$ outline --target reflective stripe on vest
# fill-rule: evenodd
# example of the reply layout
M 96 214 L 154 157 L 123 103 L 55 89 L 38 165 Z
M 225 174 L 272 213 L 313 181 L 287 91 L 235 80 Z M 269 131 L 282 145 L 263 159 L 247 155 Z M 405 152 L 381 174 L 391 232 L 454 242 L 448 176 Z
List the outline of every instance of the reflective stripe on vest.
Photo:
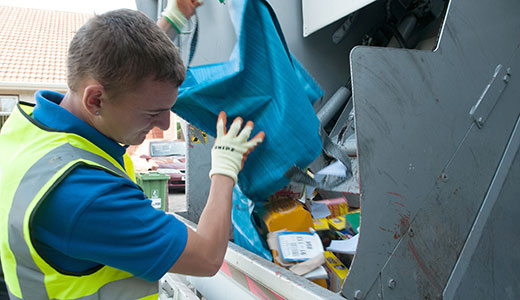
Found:
M 8 214 L 7 224 L 9 229 L 7 240 L 9 248 L 14 255 L 14 259 L 19 286 L 19 292 L 8 288 L 11 299 L 65 299 L 131 299 L 148 298 L 152 294 L 157 300 L 158 283 L 146 281 L 135 277 L 129 273 L 110 267 L 104 266 L 90 274 L 67 275 L 60 273 L 45 262 L 34 249 L 31 242 L 31 234 L 27 228 L 40 202 L 71 170 L 80 165 L 87 165 L 105 170 L 116 175 L 132 180 L 128 174 L 103 157 L 89 151 L 65 143 L 56 147 L 49 147 L 50 151 L 37 160 L 24 174 L 14 194 L 11 207 Z M 31 212 L 30 219 L 27 220 L 27 212 Z M 14 276 L 6 271 L 4 276 Z M 18 118 L 18 122 L 23 122 L 22 118 Z M 0 199 L 4 201 L 11 199 Z

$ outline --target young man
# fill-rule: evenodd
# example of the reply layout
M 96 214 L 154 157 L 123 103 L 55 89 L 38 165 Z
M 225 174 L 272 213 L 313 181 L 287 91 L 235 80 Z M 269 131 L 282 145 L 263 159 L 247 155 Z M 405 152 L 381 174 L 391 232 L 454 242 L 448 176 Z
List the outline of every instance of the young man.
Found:
M 242 129 L 242 120 L 237 117 L 226 134 L 226 114 L 221 112 L 217 124 L 217 137 L 212 152 L 211 186 L 207 204 L 200 218 L 197 231 L 193 231 L 172 216 L 152 208 L 150 202 L 132 180 L 133 170 L 123 145 L 139 145 L 153 127 L 169 128 L 170 109 L 174 104 L 179 86 L 184 79 L 185 70 L 175 47 L 161 29 L 141 13 L 129 10 L 117 10 L 93 17 L 76 33 L 69 48 L 68 65 L 68 92 L 64 95 L 49 91 L 40 91 L 35 94 L 36 106 L 21 104 L 13 113 L 2 129 L 0 136 L 0 237 L 2 265 L 10 299 L 157 299 L 158 280 L 167 272 L 206 276 L 215 274 L 222 263 L 228 241 L 232 200 L 232 189 L 248 153 L 264 139 L 263 131 L 248 142 L 253 126 L 249 121 Z

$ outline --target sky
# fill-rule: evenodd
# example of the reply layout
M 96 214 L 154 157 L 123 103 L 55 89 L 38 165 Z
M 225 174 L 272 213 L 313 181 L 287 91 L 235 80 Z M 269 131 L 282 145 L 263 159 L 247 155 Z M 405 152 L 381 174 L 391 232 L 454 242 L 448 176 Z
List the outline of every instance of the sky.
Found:
M 135 0 L 62 0 L 0 0 L 0 6 L 11 6 L 42 9 L 49 10 L 53 10 L 88 13 L 92 14 L 95 13 L 100 14 L 114 9 L 123 8 L 127 8 L 136 9 Z

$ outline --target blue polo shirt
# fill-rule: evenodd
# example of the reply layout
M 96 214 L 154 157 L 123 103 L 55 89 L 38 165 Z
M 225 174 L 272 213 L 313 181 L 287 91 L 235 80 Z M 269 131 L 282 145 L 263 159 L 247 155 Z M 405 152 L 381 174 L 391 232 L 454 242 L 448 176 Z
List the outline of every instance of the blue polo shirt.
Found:
M 102 265 L 106 265 L 129 272 L 135 276 L 151 281 L 159 280 L 173 265 L 184 250 L 187 240 L 187 227 L 174 217 L 152 207 L 150 202 L 135 183 L 102 170 L 81 166 L 76 168 L 57 185 L 36 210 L 32 224 L 33 236 L 36 250 L 49 264 L 66 274 L 73 274 L 94 271 Z M 59 105 L 64 95 L 50 91 L 39 91 L 35 94 L 36 104 L 33 113 L 33 119 L 45 126 L 56 130 L 74 133 L 87 139 L 102 149 L 123 165 L 123 155 L 126 149 L 115 141 L 107 137 Z

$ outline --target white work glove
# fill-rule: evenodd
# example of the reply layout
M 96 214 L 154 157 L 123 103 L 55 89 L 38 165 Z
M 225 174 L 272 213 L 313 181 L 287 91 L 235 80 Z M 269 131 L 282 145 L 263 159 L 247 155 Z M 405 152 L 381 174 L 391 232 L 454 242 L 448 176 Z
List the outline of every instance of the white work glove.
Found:
M 162 16 L 166 18 L 172 25 L 176 30 L 180 34 L 181 30 L 187 22 L 187 19 L 191 17 L 195 13 L 195 9 L 203 4 L 203 1 L 195 0 L 168 0 L 167 4 L 165 8 L 162 13 Z
M 217 125 L 217 136 L 211 152 L 212 160 L 212 167 L 209 176 L 216 174 L 220 174 L 228 176 L 232 178 L 236 184 L 237 180 L 237 176 L 243 166 L 248 154 L 260 143 L 264 140 L 265 134 L 262 130 L 255 137 L 247 141 L 252 131 L 254 125 L 252 121 L 248 121 L 241 132 L 239 133 L 243 122 L 242 118 L 238 117 L 234 120 L 228 132 L 226 134 L 226 113 L 222 111 L 218 116 Z

